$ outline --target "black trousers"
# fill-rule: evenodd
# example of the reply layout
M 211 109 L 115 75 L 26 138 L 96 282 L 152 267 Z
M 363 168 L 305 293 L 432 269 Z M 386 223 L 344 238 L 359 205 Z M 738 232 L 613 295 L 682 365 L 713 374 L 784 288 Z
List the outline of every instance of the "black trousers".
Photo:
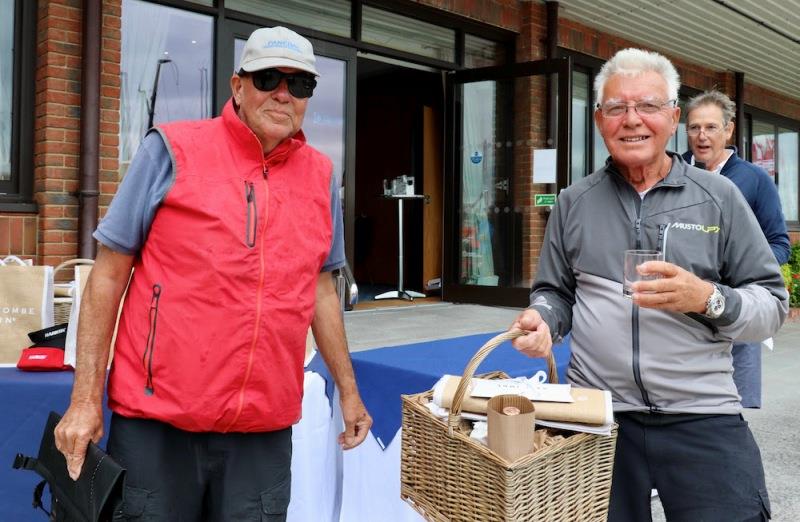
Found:
M 223 521 L 285 521 L 290 496 L 291 476 L 291 428 L 267 433 L 195 433 L 183 431 L 158 421 L 127 418 L 114 414 L 112 418 L 107 452 L 128 471 L 122 505 L 116 516 L 117 520 L 178 522 Z
M 650 511 L 651 489 L 657 488 L 668 522 L 733 522 L 770 520 L 770 509 L 760 452 L 746 421 L 739 415 L 713 415 L 618 413 L 615 418 L 619 426 L 608 521 L 613 522 L 646 522 L 652 520 Z

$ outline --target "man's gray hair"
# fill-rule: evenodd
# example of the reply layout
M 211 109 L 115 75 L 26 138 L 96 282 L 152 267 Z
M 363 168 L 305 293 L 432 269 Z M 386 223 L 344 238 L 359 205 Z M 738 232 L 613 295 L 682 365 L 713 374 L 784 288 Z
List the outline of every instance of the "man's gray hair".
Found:
M 702 106 L 709 105 L 715 105 L 721 109 L 723 118 L 723 125 L 726 126 L 736 117 L 736 105 L 727 95 L 717 90 L 711 90 L 702 93 L 691 98 L 686 105 L 686 111 L 687 117 L 694 110 Z
M 595 96 L 598 103 L 604 103 L 603 89 L 607 81 L 612 75 L 621 74 L 625 76 L 634 77 L 647 72 L 656 72 L 666 81 L 668 89 L 668 100 L 677 99 L 680 86 L 680 78 L 673 64 L 665 57 L 657 53 L 633 48 L 627 48 L 619 51 L 603 65 L 594 81 Z

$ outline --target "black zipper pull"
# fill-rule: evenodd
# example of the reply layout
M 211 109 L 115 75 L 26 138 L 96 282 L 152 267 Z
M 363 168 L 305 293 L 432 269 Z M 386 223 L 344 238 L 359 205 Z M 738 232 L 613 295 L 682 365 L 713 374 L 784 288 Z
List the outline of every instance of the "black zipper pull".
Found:
M 641 248 L 641 220 L 638 216 L 635 222 L 635 236 L 636 248 L 639 249 Z
M 664 252 L 664 244 L 665 232 L 667 225 L 668 224 L 660 224 L 659 227 L 657 247 L 658 252 Z
M 149 315 L 150 325 L 145 352 L 143 355 L 143 364 L 147 369 L 147 378 L 144 390 L 145 394 L 149 396 L 153 395 L 154 391 L 152 373 L 152 364 L 156 333 L 157 320 L 159 303 L 161 291 L 161 286 L 155 283 L 153 286 Z
M 246 245 L 251 248 L 255 246 L 257 226 L 257 210 L 254 183 L 245 181 L 246 197 Z

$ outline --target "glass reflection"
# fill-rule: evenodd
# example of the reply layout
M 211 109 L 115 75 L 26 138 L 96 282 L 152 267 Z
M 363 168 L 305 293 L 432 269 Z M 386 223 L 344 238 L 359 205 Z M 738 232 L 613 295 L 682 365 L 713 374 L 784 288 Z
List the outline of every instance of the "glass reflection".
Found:
M 466 33 L 465 38 L 465 51 L 464 66 L 468 68 L 474 68 L 501 65 L 505 63 L 505 48 L 501 43 L 489 40 L 472 35 Z
M 351 0 L 226 0 L 225 8 L 244 12 L 298 26 L 309 27 L 319 31 L 345 37 L 350 37 L 351 24 L 350 20 Z
M 753 120 L 752 129 L 751 162 L 763 168 L 769 175 L 774 177 L 775 173 L 775 130 L 773 125 L 765 122 Z
M 779 162 L 778 167 L 779 176 L 778 187 L 785 218 L 788 221 L 798 221 L 798 172 L 799 168 L 798 161 L 798 141 L 800 134 L 795 130 L 783 128 L 779 128 L 778 145 Z
M 365 4 L 362 8 L 362 41 L 435 59 L 451 62 L 455 61 L 455 31 L 369 6 Z
M 461 164 L 461 201 L 460 284 L 498 286 L 500 277 L 495 273 L 493 249 L 493 230 L 490 221 L 495 209 L 495 188 L 496 154 L 500 149 L 495 144 L 502 146 L 502 138 L 497 137 L 497 84 L 493 81 L 482 81 L 463 85 L 462 159 Z
M 572 114 L 571 139 L 572 143 L 571 158 L 571 183 L 575 183 L 587 174 L 587 126 L 594 124 L 588 116 L 588 106 L 590 102 L 589 75 L 578 71 L 572 71 Z
M 151 117 L 154 124 L 177 120 L 207 118 L 211 116 L 211 85 L 213 70 L 213 17 L 137 0 L 123 0 L 122 17 L 120 148 L 120 169 L 123 176 L 146 131 Z M 155 104 L 151 103 L 155 92 Z
M 14 0 L 0 0 L 0 12 L 7 14 L 0 19 L 0 181 L 8 181 L 11 177 L 11 134 L 12 124 L 13 66 L 14 50 L 13 46 L 14 28 Z

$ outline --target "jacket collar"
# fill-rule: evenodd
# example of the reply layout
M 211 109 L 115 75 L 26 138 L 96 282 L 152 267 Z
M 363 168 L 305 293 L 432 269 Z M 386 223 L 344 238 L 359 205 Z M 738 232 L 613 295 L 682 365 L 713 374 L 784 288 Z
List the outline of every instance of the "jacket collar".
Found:
M 688 164 L 680 154 L 670 151 L 665 151 L 672 161 L 672 165 L 666 177 L 657 183 L 652 188 L 660 186 L 682 186 L 686 184 L 686 175 L 689 168 L 695 168 Z M 627 181 L 614 163 L 610 156 L 606 162 L 606 171 L 613 175 L 620 181 L 627 183 Z
M 733 165 L 741 161 L 742 161 L 738 154 L 738 150 L 736 146 L 726 146 L 726 150 L 731 150 L 732 152 L 731 156 L 727 159 L 720 172 L 720 174 L 725 175 L 729 170 L 733 168 Z M 691 164 L 693 158 L 693 154 L 691 150 L 687 150 L 682 156 L 687 164 Z
M 306 137 L 301 129 L 293 136 L 284 140 L 264 157 L 261 143 L 253 131 L 239 118 L 231 98 L 226 103 L 222 112 L 222 119 L 227 130 L 231 135 L 234 145 L 241 154 L 254 159 L 258 158 L 266 165 L 273 165 L 283 162 L 290 153 L 306 145 Z

